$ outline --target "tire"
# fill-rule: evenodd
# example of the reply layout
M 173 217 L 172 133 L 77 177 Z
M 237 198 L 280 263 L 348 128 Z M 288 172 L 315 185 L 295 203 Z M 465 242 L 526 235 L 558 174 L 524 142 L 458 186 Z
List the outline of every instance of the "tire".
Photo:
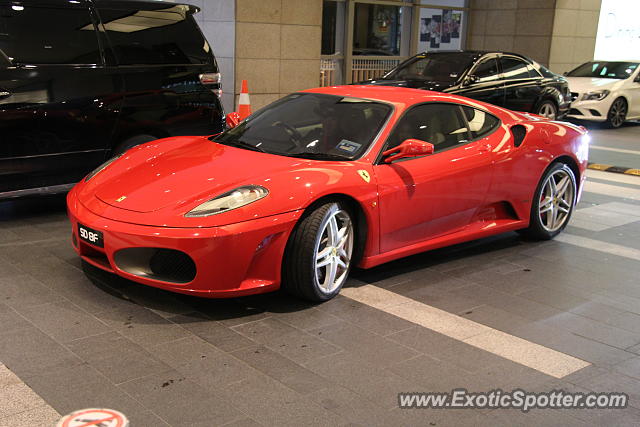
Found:
M 301 298 L 314 302 L 324 302 L 336 296 L 346 281 L 351 268 L 354 251 L 355 240 L 354 217 L 346 206 L 339 202 L 330 202 L 313 209 L 296 227 L 288 240 L 282 267 L 282 288 L 289 293 Z M 334 277 L 334 282 L 330 280 L 332 270 Z
M 536 110 L 536 114 L 547 118 L 551 120 L 556 120 L 558 116 L 558 109 L 553 101 L 548 100 L 544 100 L 538 107 Z
M 574 209 L 577 189 L 575 175 L 568 165 L 559 162 L 551 165 L 540 180 L 535 192 L 530 215 L 530 226 L 520 232 L 527 237 L 536 240 L 550 240 L 562 231 L 566 226 Z M 569 182 L 563 184 L 565 177 Z M 560 184 L 565 189 L 559 188 Z M 556 215 L 555 222 L 553 215 Z
M 124 153 L 130 149 L 138 145 L 158 139 L 158 137 L 151 135 L 143 134 L 145 135 L 137 135 L 127 139 L 123 141 L 116 146 L 112 152 L 111 157 L 115 157 L 120 155 Z
M 628 106 L 626 101 L 623 97 L 618 97 L 612 104 L 607 114 L 607 124 L 609 128 L 619 128 L 626 120 L 628 110 Z

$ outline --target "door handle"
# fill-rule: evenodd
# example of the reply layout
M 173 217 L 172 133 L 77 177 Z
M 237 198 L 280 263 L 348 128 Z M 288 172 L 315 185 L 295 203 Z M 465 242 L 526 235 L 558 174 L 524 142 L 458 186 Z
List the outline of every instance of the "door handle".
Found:
M 1 89 L 0 90 L 0 99 L 4 99 L 9 97 L 13 94 L 11 92 Z

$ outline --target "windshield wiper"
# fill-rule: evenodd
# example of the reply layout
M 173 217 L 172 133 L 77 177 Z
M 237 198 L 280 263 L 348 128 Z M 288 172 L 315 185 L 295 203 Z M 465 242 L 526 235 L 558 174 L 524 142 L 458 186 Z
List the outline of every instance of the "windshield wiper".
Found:
M 304 153 L 287 154 L 287 156 L 309 159 L 326 160 L 331 160 L 348 161 L 352 160 L 350 157 L 342 155 L 336 154 L 322 153 L 306 152 L 302 152 Z
M 258 146 L 250 144 L 250 143 L 244 141 L 236 140 L 238 141 L 234 141 L 230 144 L 243 148 L 264 153 L 268 153 L 266 151 Z

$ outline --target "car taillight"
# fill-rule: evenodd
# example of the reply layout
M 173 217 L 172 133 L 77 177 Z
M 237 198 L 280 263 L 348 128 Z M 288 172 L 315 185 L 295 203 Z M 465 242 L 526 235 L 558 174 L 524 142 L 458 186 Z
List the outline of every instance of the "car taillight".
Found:
M 219 84 L 221 81 L 221 74 L 219 73 L 203 73 L 205 74 L 200 74 L 199 77 L 201 83 L 206 85 L 213 84 Z

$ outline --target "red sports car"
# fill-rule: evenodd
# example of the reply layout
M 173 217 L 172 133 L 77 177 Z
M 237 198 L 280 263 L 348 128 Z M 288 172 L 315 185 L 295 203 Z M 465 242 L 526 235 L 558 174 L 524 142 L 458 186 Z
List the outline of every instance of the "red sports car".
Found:
M 581 192 L 588 155 L 588 140 L 584 128 L 511 111 L 458 96 L 395 87 L 343 86 L 308 90 L 290 95 L 264 108 L 223 133 L 209 137 L 179 137 L 143 144 L 108 162 L 86 177 L 68 195 L 68 213 L 73 226 L 73 245 L 84 261 L 139 283 L 187 294 L 210 297 L 229 297 L 272 291 L 282 287 L 299 296 L 316 302 L 330 299 L 339 292 L 353 266 L 367 268 L 415 253 L 512 230 L 521 231 L 534 238 L 549 239 L 564 229 Z

